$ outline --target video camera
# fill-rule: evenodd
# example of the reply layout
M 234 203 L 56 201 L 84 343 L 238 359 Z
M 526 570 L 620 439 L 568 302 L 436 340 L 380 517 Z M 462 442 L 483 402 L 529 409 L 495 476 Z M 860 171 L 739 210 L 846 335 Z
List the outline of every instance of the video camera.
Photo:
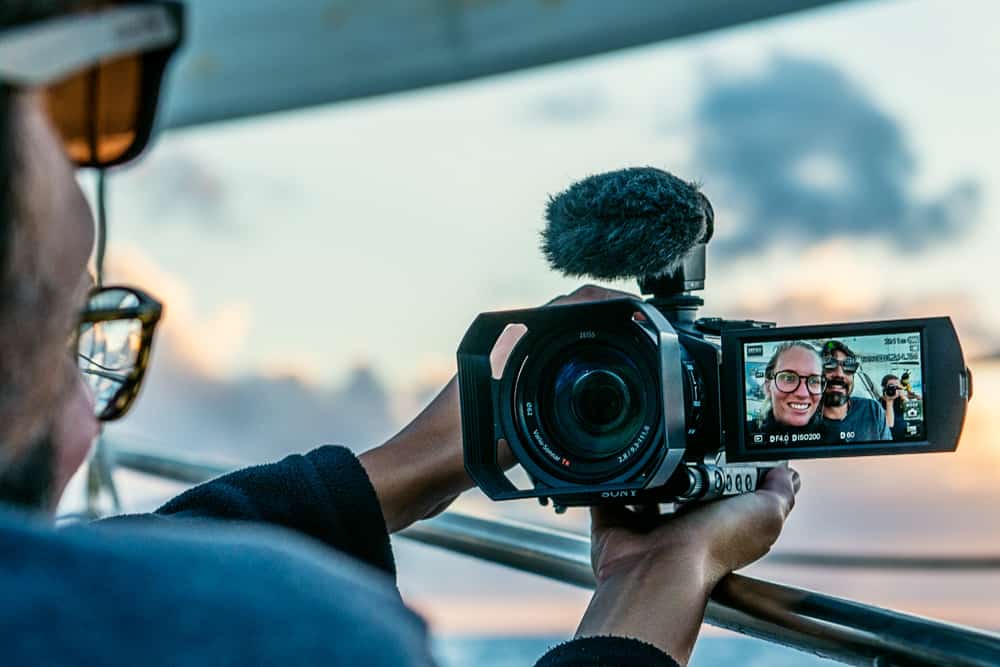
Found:
M 659 504 L 664 512 L 688 503 L 754 491 L 765 472 L 779 460 L 947 451 L 955 451 L 972 391 L 971 376 L 949 317 L 783 328 L 764 322 L 696 317 L 703 300 L 691 292 L 704 288 L 706 244 L 711 237 L 714 215 L 707 199 L 693 186 L 665 172 L 649 168 L 624 170 L 587 178 L 550 201 L 543 246 L 553 266 L 569 274 L 611 278 L 635 275 L 646 300 L 626 299 L 479 314 L 457 350 L 466 470 L 479 487 L 493 500 L 535 497 L 557 508 L 604 503 Z M 868 373 L 906 375 L 908 388 L 900 410 L 882 400 Z M 530 479 L 531 488 L 517 488 L 499 464 L 498 449 L 505 442 Z M 520 336 L 502 369 L 491 368 L 491 353 L 502 335 Z

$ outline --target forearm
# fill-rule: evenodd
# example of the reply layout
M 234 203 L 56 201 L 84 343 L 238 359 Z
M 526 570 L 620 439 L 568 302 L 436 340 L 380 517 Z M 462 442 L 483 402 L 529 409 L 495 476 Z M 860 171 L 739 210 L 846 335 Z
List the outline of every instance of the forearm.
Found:
M 242 469 L 189 489 L 157 510 L 156 515 L 169 519 L 241 521 L 275 525 L 304 534 L 392 574 L 394 567 L 388 536 L 376 495 L 357 459 L 346 448 L 325 446 L 303 455 L 291 455 L 279 462 Z
M 423 412 L 405 428 L 384 444 L 362 454 L 359 459 L 374 487 L 389 531 L 396 532 L 423 518 L 433 516 L 456 496 L 472 486 L 461 459 L 460 409 L 457 387 L 457 381 L 453 378 Z
M 660 558 L 656 562 L 631 564 L 605 579 L 599 584 L 577 631 L 577 637 L 610 636 L 630 637 L 656 646 L 681 664 L 686 664 L 692 652 L 704 615 L 710 593 L 716 582 L 712 576 L 707 574 L 703 558 L 683 554 L 670 561 Z M 665 577 L 663 569 L 668 569 L 671 574 Z

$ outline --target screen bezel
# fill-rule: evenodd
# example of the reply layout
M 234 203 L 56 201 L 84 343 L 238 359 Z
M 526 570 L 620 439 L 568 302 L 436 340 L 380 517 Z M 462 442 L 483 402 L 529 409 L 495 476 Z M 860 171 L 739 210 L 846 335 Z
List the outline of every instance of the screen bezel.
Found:
M 928 452 L 947 452 L 956 450 L 966 412 L 968 387 L 965 364 L 959 342 L 950 318 L 914 319 L 761 329 L 746 329 L 725 331 L 722 336 L 723 363 L 720 371 L 725 449 L 728 462 L 764 461 L 809 458 L 824 458 Z M 921 336 L 921 368 L 923 388 L 924 439 L 894 442 L 842 443 L 804 447 L 748 447 L 746 441 L 745 365 L 743 355 L 744 345 L 787 340 L 894 334 L 917 333 Z

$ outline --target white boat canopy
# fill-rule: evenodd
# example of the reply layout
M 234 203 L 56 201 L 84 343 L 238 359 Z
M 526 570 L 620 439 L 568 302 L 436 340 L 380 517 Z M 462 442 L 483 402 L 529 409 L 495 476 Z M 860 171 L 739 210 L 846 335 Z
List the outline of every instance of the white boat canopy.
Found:
M 251 0 L 187 0 L 187 39 L 167 82 L 164 113 L 160 116 L 163 127 L 182 127 L 436 85 L 525 68 L 718 29 L 839 1 L 823 0 L 630 0 L 621 3 L 605 0 Z

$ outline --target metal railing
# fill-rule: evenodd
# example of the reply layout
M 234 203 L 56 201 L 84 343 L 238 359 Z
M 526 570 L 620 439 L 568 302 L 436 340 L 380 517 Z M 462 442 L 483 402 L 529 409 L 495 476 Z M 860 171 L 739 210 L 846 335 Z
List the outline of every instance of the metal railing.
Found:
M 910 615 L 732 573 L 713 591 L 706 613 L 707 623 L 844 663 L 856 665 L 904 665 L 994 667 L 1000 664 L 1000 636 L 994 633 Z M 400 534 L 405 538 L 582 587 L 592 588 L 595 584 L 590 564 L 589 540 L 584 536 L 505 520 L 489 519 L 448 511 L 435 519 L 418 523 Z M 996 569 L 1000 558 L 921 558 L 890 556 L 827 556 L 820 554 L 774 554 L 767 559 L 790 564 L 844 567 L 896 567 L 895 562 L 911 567 L 935 569 Z M 115 448 L 112 465 L 185 483 L 198 483 L 229 471 L 229 466 Z

